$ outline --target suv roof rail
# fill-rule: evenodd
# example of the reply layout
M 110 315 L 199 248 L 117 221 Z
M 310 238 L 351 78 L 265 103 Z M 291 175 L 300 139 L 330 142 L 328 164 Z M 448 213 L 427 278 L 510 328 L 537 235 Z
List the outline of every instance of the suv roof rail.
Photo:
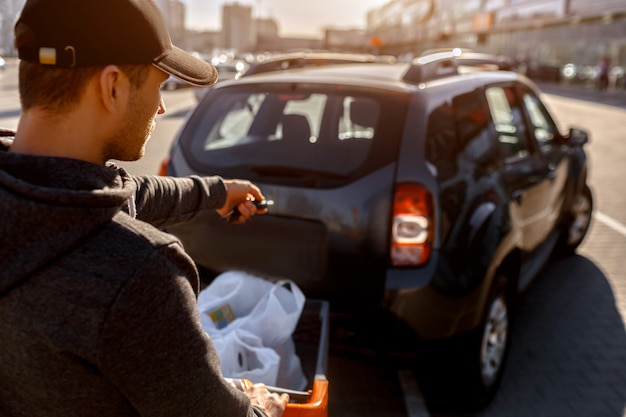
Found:
M 455 52 L 440 52 L 417 58 L 415 58 L 411 63 L 403 78 L 404 81 L 416 83 L 420 83 L 450 76 L 458 74 L 458 63 L 456 60 Z
M 450 50 L 432 53 L 414 59 L 403 76 L 403 80 L 412 83 L 420 83 L 443 78 L 462 73 L 459 67 L 468 67 L 475 71 L 478 70 L 513 70 L 513 63 L 507 57 L 482 53 L 464 51 L 458 48 Z

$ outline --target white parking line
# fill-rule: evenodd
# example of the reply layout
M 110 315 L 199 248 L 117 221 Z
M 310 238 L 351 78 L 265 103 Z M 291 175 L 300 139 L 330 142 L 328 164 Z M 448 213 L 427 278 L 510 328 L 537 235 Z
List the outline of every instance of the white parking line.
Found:
M 626 226 L 621 223 L 620 222 L 601 212 L 595 212 L 594 218 L 604 224 L 617 232 L 626 237 Z
M 410 370 L 398 370 L 398 376 L 399 382 L 404 394 L 405 403 L 408 417 L 429 417 L 430 415 L 426 407 L 417 383 L 413 374 Z

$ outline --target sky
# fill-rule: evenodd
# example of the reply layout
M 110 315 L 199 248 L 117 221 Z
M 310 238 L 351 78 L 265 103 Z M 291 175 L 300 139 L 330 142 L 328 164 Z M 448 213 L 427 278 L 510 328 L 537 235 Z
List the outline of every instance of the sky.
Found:
M 253 6 L 253 17 L 272 18 L 278 22 L 279 36 L 295 36 L 320 37 L 324 27 L 351 28 L 365 28 L 366 16 L 367 12 L 389 2 L 389 0 L 240 0 L 236 1 L 232 0 L 181 0 L 187 5 L 186 26 L 191 29 L 219 30 L 221 26 L 221 11 L 223 4 L 237 4 Z

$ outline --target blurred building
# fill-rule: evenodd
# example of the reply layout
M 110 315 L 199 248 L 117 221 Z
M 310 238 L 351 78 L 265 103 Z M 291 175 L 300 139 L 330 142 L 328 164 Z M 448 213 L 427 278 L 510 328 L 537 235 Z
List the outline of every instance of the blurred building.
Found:
M 222 24 L 223 48 L 240 51 L 250 51 L 255 47 L 256 39 L 253 26 L 252 7 L 236 3 L 232 4 L 225 4 L 222 9 Z
M 222 35 L 221 31 L 211 31 L 187 30 L 187 48 L 191 51 L 195 51 L 206 57 L 210 57 L 217 50 L 221 48 L 222 42 Z
M 267 51 L 275 52 L 296 49 L 319 49 L 322 45 L 322 39 L 280 37 L 279 32 L 279 26 L 276 20 L 271 18 L 254 17 L 252 7 L 236 3 L 224 4 L 222 8 L 221 31 L 187 31 L 186 48 L 206 55 L 221 54 L 225 51 L 231 54 L 240 55 L 250 52 Z
M 25 0 L 0 0 L 0 55 L 11 55 L 15 54 L 13 43 L 14 43 L 14 26 L 25 2 Z
M 167 18 L 171 39 L 174 44 L 184 49 L 188 49 L 185 23 L 186 7 L 180 0 L 168 0 Z
M 259 50 L 270 50 L 274 49 L 279 41 L 278 24 L 273 18 L 258 18 L 254 20 L 254 27 L 256 34 L 254 49 Z
M 154 0 L 155 4 L 158 6 L 167 21 L 169 18 L 169 4 L 170 0 Z
M 344 29 L 328 28 L 324 30 L 323 48 L 332 51 L 340 51 L 363 52 L 367 47 L 367 38 L 364 29 Z
M 285 37 L 279 35 L 279 23 L 273 18 L 259 18 L 253 19 L 254 39 L 252 50 L 257 52 L 272 51 L 270 52 L 297 50 L 316 49 L 320 49 L 323 41 L 319 38 Z
M 392 0 L 368 14 L 366 31 L 370 47 L 377 52 L 398 55 L 418 55 L 428 49 L 456 47 L 462 47 L 507 55 L 517 60 L 521 66 L 529 71 L 540 71 L 547 77 L 559 77 L 559 68 L 568 63 L 579 65 L 594 65 L 601 56 L 609 56 L 613 65 L 626 66 L 626 1 L 622 0 Z

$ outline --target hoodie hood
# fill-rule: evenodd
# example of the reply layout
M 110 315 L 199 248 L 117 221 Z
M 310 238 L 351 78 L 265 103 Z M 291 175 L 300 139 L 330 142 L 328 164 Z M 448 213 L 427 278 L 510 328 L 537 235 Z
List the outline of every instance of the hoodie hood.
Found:
M 126 207 L 128 201 L 135 193 L 137 187 L 124 170 L 111 166 L 105 167 L 83 161 L 65 158 L 24 155 L 0 150 L 0 243 L 3 256 L 0 271 L 0 293 L 14 286 L 38 269 L 62 255 L 107 223 L 119 212 Z M 4 139 L 2 148 L 6 149 L 7 143 Z

